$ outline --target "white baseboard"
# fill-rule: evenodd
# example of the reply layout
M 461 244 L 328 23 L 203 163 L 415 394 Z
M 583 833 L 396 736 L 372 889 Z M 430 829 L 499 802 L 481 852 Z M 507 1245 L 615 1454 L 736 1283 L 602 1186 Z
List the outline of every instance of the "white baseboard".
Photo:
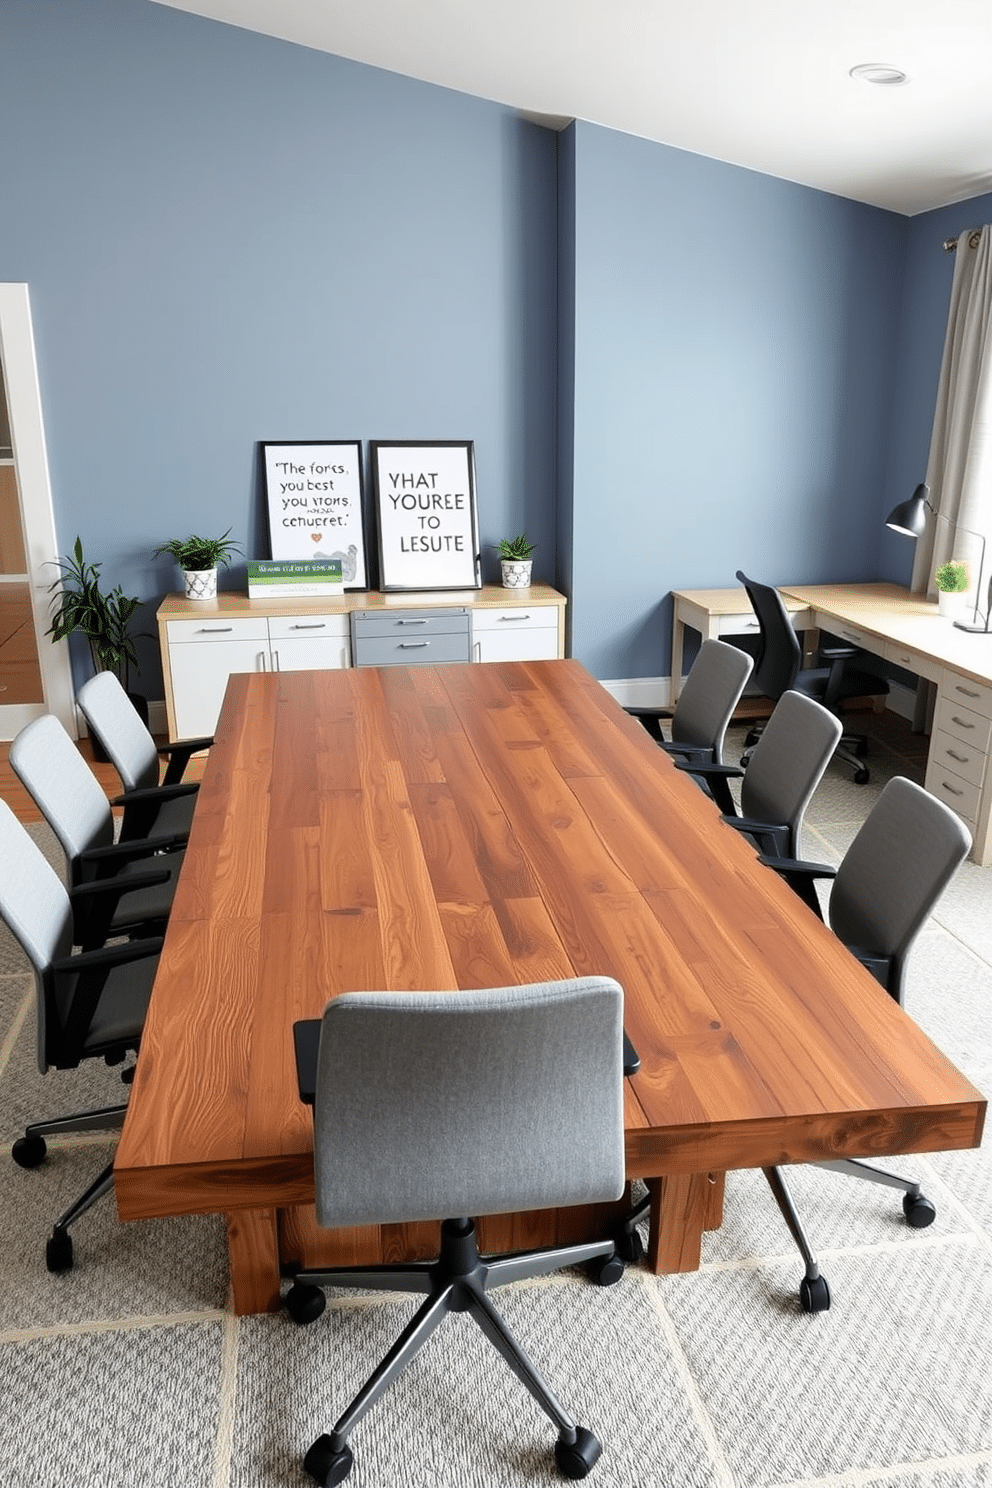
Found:
M 669 677 L 607 680 L 600 683 L 616 700 L 621 706 L 668 707 L 671 688 Z

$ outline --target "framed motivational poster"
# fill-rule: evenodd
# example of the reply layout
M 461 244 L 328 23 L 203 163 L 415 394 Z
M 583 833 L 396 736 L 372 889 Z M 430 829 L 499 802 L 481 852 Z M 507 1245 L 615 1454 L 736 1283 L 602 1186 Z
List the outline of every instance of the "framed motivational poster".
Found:
M 272 561 L 341 561 L 344 589 L 363 590 L 368 588 L 365 546 L 361 442 L 294 442 L 262 444 L 263 451 Z
M 380 560 L 380 583 L 383 590 L 444 590 L 481 588 L 481 573 L 475 488 L 474 449 L 472 441 L 374 441 L 371 446 Z

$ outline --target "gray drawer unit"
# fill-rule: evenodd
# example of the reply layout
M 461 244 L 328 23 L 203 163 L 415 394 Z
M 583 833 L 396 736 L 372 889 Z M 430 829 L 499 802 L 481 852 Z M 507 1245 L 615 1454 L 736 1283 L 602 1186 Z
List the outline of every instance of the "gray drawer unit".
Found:
M 467 608 L 443 608 L 385 611 L 356 611 L 352 613 L 352 658 L 354 666 L 377 666 L 469 662 L 471 658 L 470 614 Z

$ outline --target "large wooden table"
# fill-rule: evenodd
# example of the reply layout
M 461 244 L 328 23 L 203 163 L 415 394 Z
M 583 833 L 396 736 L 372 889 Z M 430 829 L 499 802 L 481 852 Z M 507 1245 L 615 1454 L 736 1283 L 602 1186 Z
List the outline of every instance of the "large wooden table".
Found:
M 117 1203 L 124 1219 L 206 1211 L 226 1214 L 236 1309 L 248 1313 L 278 1306 L 280 1265 L 357 1263 L 432 1252 L 437 1228 L 428 1224 L 320 1232 L 313 1217 L 311 1117 L 296 1096 L 291 1025 L 347 989 L 474 987 L 595 973 L 613 974 L 625 986 L 625 1024 L 643 1062 L 626 1092 L 627 1174 L 654 1180 L 650 1262 L 658 1271 L 697 1267 L 702 1230 L 719 1223 L 724 1170 L 828 1157 L 971 1147 L 980 1142 L 986 1102 L 739 836 L 721 823 L 715 807 L 578 663 L 546 662 L 232 676 L 205 776 L 155 988 L 116 1164 Z M 507 1249 L 609 1232 L 618 1206 L 486 1220 L 481 1243 Z

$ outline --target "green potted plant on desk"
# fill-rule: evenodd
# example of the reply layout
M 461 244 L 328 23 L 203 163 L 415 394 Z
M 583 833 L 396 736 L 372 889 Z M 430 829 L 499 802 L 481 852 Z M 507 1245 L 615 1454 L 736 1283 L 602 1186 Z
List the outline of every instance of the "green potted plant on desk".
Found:
M 939 565 L 934 574 L 934 584 L 938 592 L 938 601 L 940 613 L 951 618 L 960 615 L 965 605 L 964 597 L 971 581 L 968 566 L 965 562 L 957 560 L 949 560 Z
M 144 697 L 131 691 L 131 674 L 138 671 L 138 658 L 130 625 L 142 601 L 136 597 L 125 595 L 119 584 L 109 591 L 101 587 L 100 564 L 85 561 L 80 536 L 77 537 L 70 556 L 55 560 L 61 576 L 49 587 L 52 595 L 52 621 L 46 633 L 56 642 L 75 634 L 86 638 L 95 671 L 109 670 L 115 673 L 144 721 L 148 720 L 148 704 Z
M 227 566 L 232 555 L 240 551 L 238 545 L 229 538 L 229 529 L 219 538 L 205 538 L 193 535 L 181 540 L 171 540 L 154 548 L 152 557 L 167 553 L 173 556 L 183 571 L 186 598 L 201 600 L 215 599 L 217 592 L 217 570 L 219 565 Z
M 496 546 L 501 559 L 502 585 L 507 588 L 529 588 L 531 584 L 532 556 L 537 546 L 527 541 L 526 534 L 523 533 L 514 538 L 500 540 Z

